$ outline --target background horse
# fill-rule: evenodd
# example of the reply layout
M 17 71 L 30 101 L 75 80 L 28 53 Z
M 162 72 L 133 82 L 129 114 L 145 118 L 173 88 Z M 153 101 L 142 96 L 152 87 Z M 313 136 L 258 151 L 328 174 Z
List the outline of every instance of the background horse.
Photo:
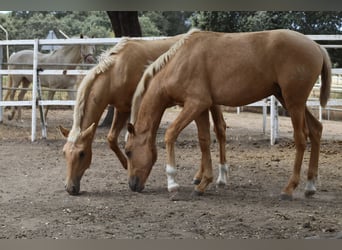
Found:
M 86 63 L 94 63 L 95 61 L 94 57 L 95 47 L 94 45 L 85 45 L 69 45 L 63 46 L 48 54 L 38 53 L 38 67 L 43 69 L 75 69 L 77 65 L 66 65 L 69 64 L 75 64 L 83 62 Z M 54 89 L 66 89 L 73 90 L 77 82 L 77 76 L 69 75 L 41 75 L 39 79 L 42 87 L 46 87 Z M 10 56 L 8 69 L 27 69 L 30 65 L 32 68 L 33 58 L 33 50 L 22 50 Z M 23 88 L 28 88 L 32 80 L 32 75 L 9 75 L 9 79 L 8 88 L 18 88 L 21 83 Z M 7 93 L 4 99 L 7 100 L 9 97 L 12 102 L 14 100 L 16 89 L 7 90 Z M 21 89 L 17 99 L 22 101 L 27 91 L 26 89 Z M 15 114 L 15 107 L 12 107 L 10 112 L 7 119 L 12 120 Z M 52 100 L 56 91 L 54 90 L 50 90 L 48 96 L 48 100 Z M 21 111 L 19 107 L 18 114 L 18 119 L 21 120 Z M 70 92 L 69 97 L 73 99 L 74 93 Z M 48 110 L 46 106 L 45 117 L 46 118 Z M 83 38 L 82 34 L 79 38 Z
M 310 196 L 314 194 L 316 190 L 314 183 L 317 177 L 320 142 L 322 127 L 321 123 L 311 114 L 306 106 L 307 99 L 320 73 L 322 84 L 320 96 L 320 102 L 322 106 L 326 105 L 330 94 L 331 78 L 331 62 L 325 49 L 313 41 L 299 33 L 287 30 L 270 31 L 246 33 L 222 33 L 191 31 L 179 41 L 166 53 L 157 59 L 145 72 L 136 90 L 146 91 L 139 85 L 146 85 L 146 81 L 151 81 L 142 100 L 135 124 L 129 124 L 128 129 L 130 134 L 126 146 L 126 153 L 128 158 L 129 186 L 134 191 L 142 191 L 151 169 L 157 158 L 155 142 L 157 129 L 165 108 L 171 105 L 182 103 L 184 107 L 179 115 L 166 131 L 165 138 L 168 164 L 175 164 L 174 143 L 180 132 L 194 119 L 200 119 L 203 123 L 203 129 L 208 135 L 209 131 L 206 115 L 208 108 L 214 104 L 218 104 L 230 106 L 243 106 L 274 94 L 289 113 L 293 125 L 296 153 L 293 173 L 281 194 L 281 199 L 292 199 L 293 192 L 299 183 L 301 166 L 308 136 L 311 141 L 311 149 L 307 183 L 305 195 Z M 208 159 L 204 175 L 199 185 L 195 187 L 195 193 L 202 194 L 212 179 L 211 161 Z M 136 92 L 135 96 L 142 95 Z
M 118 145 L 118 137 L 122 129 L 127 122 L 131 111 L 131 101 L 137 85 L 144 71 L 148 65 L 171 47 L 174 43 L 180 39 L 182 35 L 169 38 L 148 41 L 140 40 L 122 39 L 116 46 L 108 50 L 100 56 L 98 65 L 91 69 L 82 81 L 78 90 L 76 99 L 76 103 L 74 111 L 73 124 L 71 131 L 60 126 L 61 133 L 68 139 L 63 149 L 67 164 L 66 191 L 70 194 L 74 195 L 79 193 L 80 189 L 80 181 L 85 171 L 91 164 L 92 153 L 91 146 L 98 123 L 105 108 L 110 104 L 115 105 L 115 113 L 112 125 L 107 137 L 110 147 L 115 153 L 125 169 L 127 168 L 127 161 L 125 156 L 120 149 Z M 215 129 L 220 145 L 223 145 L 223 153 L 225 142 L 225 130 L 226 126 L 220 108 L 216 107 L 213 117 L 215 117 Z M 221 157 L 224 159 L 223 166 L 225 163 L 225 155 Z M 175 188 L 178 184 L 173 183 Z M 197 176 L 202 175 L 198 172 Z

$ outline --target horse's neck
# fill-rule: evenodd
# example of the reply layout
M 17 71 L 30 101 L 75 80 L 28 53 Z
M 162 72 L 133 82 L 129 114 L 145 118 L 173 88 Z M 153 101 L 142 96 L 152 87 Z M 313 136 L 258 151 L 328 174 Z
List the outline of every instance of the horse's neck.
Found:
M 154 98 L 150 98 L 149 93 L 146 93 L 141 104 L 137 117 L 135 124 L 135 128 L 138 134 L 144 135 L 151 144 L 155 143 L 157 131 L 162 117 L 165 110 L 167 106 L 165 102 L 164 103 L 165 98 L 157 94 L 158 96 L 154 95 Z
M 90 88 L 83 94 L 83 98 L 80 102 L 84 102 L 83 110 L 77 110 L 77 112 L 81 112 L 82 114 L 79 125 L 82 131 L 86 129 L 93 123 L 97 125 L 99 121 L 104 110 L 108 106 L 110 96 L 109 95 L 108 90 L 105 86 L 108 79 L 104 79 L 103 77 L 99 78 L 97 77 L 91 84 Z M 75 108 L 80 108 L 80 104 L 76 104 Z M 95 88 L 96 85 L 96 90 Z

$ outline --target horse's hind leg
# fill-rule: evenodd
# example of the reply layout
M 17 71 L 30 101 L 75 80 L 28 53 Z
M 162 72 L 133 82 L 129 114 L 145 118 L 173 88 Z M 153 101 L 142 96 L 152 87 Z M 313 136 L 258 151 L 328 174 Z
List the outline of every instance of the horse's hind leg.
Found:
M 10 81 L 9 82 L 9 88 L 13 88 L 14 89 L 9 89 L 6 95 L 5 99 L 6 101 L 9 96 L 10 100 L 10 101 L 14 101 L 14 99 L 16 92 L 16 88 L 20 85 L 20 81 L 17 85 L 14 81 L 13 76 L 9 76 Z M 16 109 L 17 108 L 13 106 L 9 108 L 11 109 L 10 110 L 8 116 L 8 120 L 12 120 L 14 117 Z M 14 86 L 13 84 L 14 82 Z
M 19 93 L 18 98 L 19 101 L 22 101 L 24 99 L 25 95 L 27 92 L 27 88 L 29 88 L 30 84 L 30 83 L 25 77 L 22 81 L 22 88 Z M 17 120 L 20 121 L 22 120 L 22 108 L 20 107 L 18 107 L 18 113 Z
M 206 188 L 212 181 L 213 180 L 212 165 L 210 150 L 210 130 L 209 115 L 208 111 L 204 111 L 195 121 L 197 126 L 198 132 L 198 137 L 201 151 L 202 155 L 201 163 L 201 167 L 200 167 L 202 175 L 200 180 L 201 180 L 197 187 L 195 189 L 196 193 L 199 194 L 205 193 L 204 192 Z
M 305 188 L 305 196 L 308 197 L 314 195 L 316 191 L 315 184 L 318 174 L 318 163 L 319 159 L 320 143 L 322 132 L 322 125 L 310 112 L 306 106 L 305 113 L 305 115 L 307 124 L 309 131 L 309 136 L 311 143 L 311 148 L 309 164 L 308 173 L 308 177 L 307 175 L 308 180 L 307 184 Z
M 211 107 L 211 109 L 210 109 L 214 124 L 214 130 L 216 134 L 217 139 L 219 143 L 220 158 L 219 171 L 219 175 L 217 180 L 216 183 L 217 186 L 225 186 L 227 183 L 228 170 L 229 168 L 226 162 L 226 152 L 225 148 L 226 144 L 226 128 L 227 126 L 224 120 L 221 108 L 221 107 L 216 105 Z
M 219 150 L 220 154 L 219 155 L 220 159 L 219 170 L 219 175 L 217 180 L 216 183 L 217 186 L 225 186 L 227 183 L 228 166 L 226 163 L 226 152 L 225 148 L 226 142 L 226 124 L 223 117 L 221 108 L 219 105 L 215 105 L 210 108 L 210 110 L 214 125 L 214 129 L 217 139 L 219 143 Z M 200 183 L 202 176 L 201 168 L 195 175 L 193 183 L 197 185 L 198 184 Z
M 301 105 L 294 106 L 288 110 L 290 114 L 292 123 L 294 130 L 294 138 L 296 150 L 295 160 L 294 164 L 293 173 L 288 182 L 287 186 L 283 190 L 281 194 L 281 199 L 286 200 L 291 200 L 294 189 L 298 186 L 300 179 L 300 172 L 303 158 L 306 145 L 306 140 L 308 132 L 306 129 L 305 121 L 304 116 L 305 118 L 305 104 Z
M 118 109 L 115 109 L 115 113 L 113 121 L 109 132 L 107 136 L 107 139 L 110 147 L 114 152 L 117 156 L 121 163 L 124 168 L 127 169 L 127 160 L 126 158 L 120 149 L 118 145 L 118 137 L 122 129 L 126 123 L 129 117 L 130 113 L 128 112 L 119 112 Z
M 51 91 L 50 89 L 48 92 L 48 99 L 46 100 L 53 100 L 54 96 L 56 91 Z M 46 123 L 47 120 L 47 115 L 49 110 L 49 106 L 47 105 L 45 108 L 44 117 Z

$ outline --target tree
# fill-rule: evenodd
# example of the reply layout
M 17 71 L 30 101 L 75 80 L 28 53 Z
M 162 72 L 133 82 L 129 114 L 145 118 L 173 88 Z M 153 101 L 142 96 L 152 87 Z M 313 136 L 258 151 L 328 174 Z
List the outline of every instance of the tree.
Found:
M 54 30 L 58 38 L 65 38 L 57 30 L 61 30 L 69 36 L 71 37 L 75 36 L 79 37 L 81 33 L 90 37 L 94 36 L 97 37 L 109 37 L 113 36 L 111 24 L 109 19 L 104 11 L 13 11 L 6 14 L 1 14 L 0 19 L 1 17 L 0 23 L 8 32 L 10 40 L 17 39 L 35 39 L 33 38 L 44 39 L 50 30 Z M 32 49 L 32 46 L 10 46 L 10 54 L 16 51 L 24 49 Z M 5 34 L 0 31 L 0 39 L 5 39 Z M 101 46 L 97 46 L 97 49 L 101 50 Z
M 136 11 L 107 11 L 107 14 L 109 17 L 116 37 L 128 36 L 133 37 L 141 37 L 142 35 L 138 17 L 138 12 Z M 111 125 L 114 115 L 114 108 L 113 106 L 109 106 L 108 111 L 105 118 L 100 126 L 105 126 L 107 127 Z
M 155 35 L 155 34 L 163 36 L 171 36 L 187 32 L 191 25 L 191 21 L 190 23 L 189 18 L 193 12 L 183 11 L 140 11 L 139 14 L 139 19 L 143 21 L 140 22 L 144 35 Z M 154 33 L 153 34 L 149 33 L 147 29 L 153 29 Z M 159 32 L 154 31 L 157 29 Z

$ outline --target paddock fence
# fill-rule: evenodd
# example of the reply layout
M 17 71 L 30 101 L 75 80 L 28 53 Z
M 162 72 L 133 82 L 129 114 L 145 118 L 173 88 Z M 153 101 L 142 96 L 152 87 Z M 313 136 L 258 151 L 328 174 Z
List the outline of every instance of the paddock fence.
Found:
M 4 107 L 21 106 L 31 107 L 32 112 L 31 117 L 31 142 L 35 141 L 37 137 L 37 120 L 38 116 L 37 109 L 39 109 L 42 131 L 42 138 L 47 138 L 47 133 L 46 124 L 43 118 L 42 109 L 45 106 L 71 106 L 75 105 L 75 100 L 44 100 L 40 99 L 39 76 L 44 75 L 87 75 L 88 69 L 63 70 L 57 69 L 45 69 L 41 72 L 38 68 L 38 50 L 40 45 L 67 45 L 78 44 L 101 45 L 113 46 L 121 40 L 121 38 L 95 38 L 75 39 L 71 39 L 45 39 L 23 40 L 5 40 L 0 41 L 0 123 L 3 122 L 4 111 Z M 3 86 L 3 77 L 10 74 L 15 75 L 31 74 L 33 77 L 31 93 L 32 93 L 30 100 L 22 101 L 8 101 L 3 100 L 3 91 L 8 89 Z M 8 70 L 3 61 L 3 46 L 19 46 L 21 45 L 32 46 L 34 54 L 32 65 L 26 69 Z M 266 132 L 267 109 L 269 106 L 270 124 L 270 145 L 275 144 L 278 137 L 278 108 L 280 105 L 274 96 L 272 96 L 263 100 L 253 103 L 247 106 L 262 107 L 263 113 L 263 132 Z M 318 98 L 310 98 L 307 103 L 307 106 L 319 109 L 319 119 L 322 120 L 322 114 L 323 110 L 327 111 L 331 110 L 342 111 L 342 99 L 330 99 L 325 109 L 320 106 Z M 317 41 L 342 41 L 342 35 L 306 35 L 310 38 Z M 338 81 L 336 85 L 333 80 L 332 92 L 342 94 L 342 81 Z M 333 77 L 339 79 L 342 75 L 342 68 L 332 68 Z M 140 38 L 132 38 L 135 39 L 153 40 L 165 37 L 144 37 Z M 342 45 L 329 45 L 322 45 L 327 48 L 332 48 L 337 49 L 342 48 Z M 318 80 L 313 91 L 319 90 L 320 86 L 320 80 Z M 93 65 L 86 65 L 78 65 L 84 67 Z M 60 91 L 67 91 L 65 90 L 57 89 Z

